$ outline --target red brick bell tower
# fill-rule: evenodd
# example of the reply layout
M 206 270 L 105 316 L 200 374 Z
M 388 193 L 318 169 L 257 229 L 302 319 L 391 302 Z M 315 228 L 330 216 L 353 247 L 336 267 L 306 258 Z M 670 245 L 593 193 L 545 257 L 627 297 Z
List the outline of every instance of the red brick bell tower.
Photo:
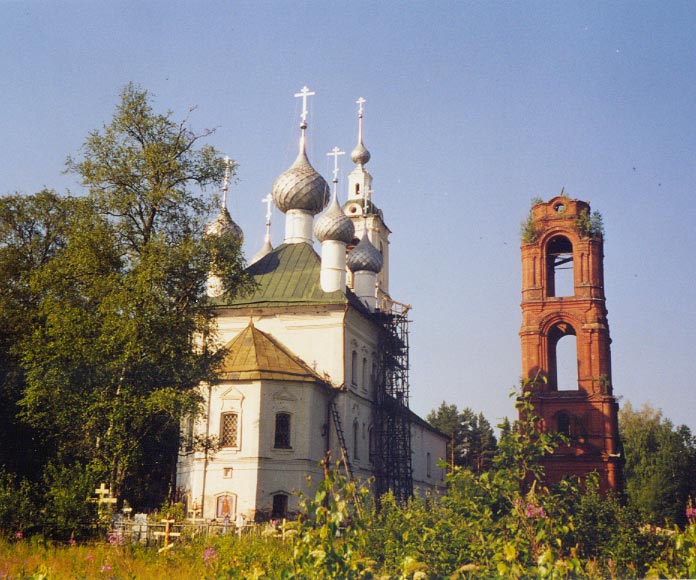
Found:
M 570 199 L 562 195 L 544 203 L 537 203 L 532 208 L 522 236 L 522 325 L 520 329 L 523 377 L 532 380 L 532 404 L 547 430 L 565 433 L 570 443 L 558 449 L 545 461 L 546 477 L 549 482 L 556 482 L 566 475 L 586 475 L 594 471 L 599 473 L 602 490 L 618 490 L 621 486 L 622 461 L 619 452 L 618 425 L 618 404 L 613 392 L 611 375 L 610 338 L 605 304 L 603 270 L 603 242 L 601 221 L 591 215 L 589 203 Z M 570 355 L 570 376 L 559 374 L 559 343 L 574 336 L 577 366 Z

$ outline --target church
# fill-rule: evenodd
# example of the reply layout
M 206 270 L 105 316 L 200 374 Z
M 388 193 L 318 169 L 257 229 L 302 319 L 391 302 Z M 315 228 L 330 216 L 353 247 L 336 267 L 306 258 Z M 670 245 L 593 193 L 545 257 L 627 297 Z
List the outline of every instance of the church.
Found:
M 438 464 L 446 455 L 447 438 L 409 409 L 409 383 L 408 306 L 392 299 L 389 284 L 390 232 L 383 213 L 373 201 L 372 178 L 366 167 L 371 155 L 363 143 L 364 98 L 358 99 L 358 143 L 350 155 L 354 166 L 348 177 L 348 197 L 342 204 L 338 198 L 338 147 L 329 154 L 334 156 L 333 189 L 312 166 L 306 154 L 307 102 L 312 93 L 305 87 L 296 95 L 302 102 L 298 157 L 273 183 L 272 202 L 285 216 L 285 241 L 274 249 L 270 242 L 270 210 L 264 245 L 247 266 L 256 288 L 248 294 L 230 299 L 222 291 L 223 282 L 211 273 L 207 289 L 226 354 L 215 383 L 199 385 L 205 413 L 184 423 L 177 466 L 177 488 L 190 516 L 219 520 L 245 518 L 250 521 L 284 517 L 298 510 L 296 491 L 307 493 L 307 477 L 316 483 L 324 477 L 319 462 L 329 454 L 350 479 L 369 480 L 376 495 L 392 490 L 397 498 L 444 489 L 445 470 Z M 227 176 L 224 183 L 220 214 L 207 226 L 206 235 L 217 235 L 224 230 L 242 238 L 241 230 L 226 208 Z M 213 448 L 194 444 L 200 440 L 217 442 Z

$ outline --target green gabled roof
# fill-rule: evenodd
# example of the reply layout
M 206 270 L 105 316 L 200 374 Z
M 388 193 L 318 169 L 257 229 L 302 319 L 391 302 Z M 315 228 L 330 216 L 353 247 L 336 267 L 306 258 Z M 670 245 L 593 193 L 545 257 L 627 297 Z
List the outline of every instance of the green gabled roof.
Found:
M 325 292 L 321 289 L 320 282 L 321 258 L 308 243 L 281 244 L 247 269 L 256 284 L 256 288 L 248 294 L 229 301 L 222 299 L 219 303 L 231 306 L 325 304 L 339 304 L 351 301 L 346 293 L 341 291 Z

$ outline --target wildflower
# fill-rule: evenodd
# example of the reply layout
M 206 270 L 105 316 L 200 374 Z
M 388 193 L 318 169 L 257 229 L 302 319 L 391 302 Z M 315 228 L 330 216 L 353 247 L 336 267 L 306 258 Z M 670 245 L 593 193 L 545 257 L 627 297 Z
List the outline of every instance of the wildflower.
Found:
M 87 553 L 85 557 L 86 560 L 91 561 L 94 559 L 94 555 L 90 552 L 91 553 Z
M 108 541 L 110 545 L 115 546 L 116 546 L 122 543 L 122 535 L 118 532 L 113 532 L 108 535 Z
M 21 529 L 17 531 L 15 535 L 15 539 L 19 540 L 23 539 L 23 533 Z
M 210 547 L 212 548 L 207 548 L 204 552 L 204 562 L 208 563 L 209 562 L 216 559 L 218 555 L 215 549 L 216 548 Z
M 545 519 L 546 515 L 543 507 L 535 505 L 530 503 L 526 506 L 525 515 L 529 518 L 534 518 Z
M 68 543 L 70 545 L 68 546 L 74 547 L 76 544 L 76 539 L 75 541 L 74 536 L 71 535 L 71 537 Z
M 101 572 L 107 572 L 112 570 L 112 566 L 108 564 L 104 564 L 101 568 Z

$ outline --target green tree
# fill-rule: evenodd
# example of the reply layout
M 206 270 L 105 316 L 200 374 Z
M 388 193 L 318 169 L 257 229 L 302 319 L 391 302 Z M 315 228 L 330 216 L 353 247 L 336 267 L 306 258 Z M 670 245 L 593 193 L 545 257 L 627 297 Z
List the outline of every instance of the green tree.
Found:
M 128 84 L 110 124 L 88 135 L 80 160 L 68 159 L 68 169 L 81 177 L 90 194 L 71 213 L 66 243 L 54 257 L 31 274 L 40 321 L 21 345 L 21 359 L 27 382 L 21 401 L 24 422 L 34 428 L 62 464 L 83 464 L 93 476 L 108 481 L 114 493 L 141 507 L 158 506 L 171 486 L 176 457 L 181 415 L 198 411 L 200 400 L 196 387 L 203 379 L 212 379 L 222 351 L 216 349 L 214 324 L 206 309 L 205 280 L 213 265 L 224 277 L 228 292 L 235 292 L 249 285 L 240 251 L 240 240 L 224 234 L 212 240 L 204 235 L 204 227 L 217 203 L 207 188 L 220 182 L 224 162 L 210 146 L 198 147 L 198 141 L 210 133 L 195 134 L 185 122 L 175 123 L 169 114 L 154 113 L 148 93 Z
M 657 525 L 686 524 L 685 508 L 688 499 L 696 494 L 696 442 L 688 427 L 682 425 L 675 428 L 672 422 L 662 416 L 662 412 L 648 405 L 636 411 L 628 401 L 621 409 L 619 418 L 620 434 L 626 461 L 624 471 L 628 502 L 648 521 Z
M 454 442 L 454 466 L 468 467 L 478 474 L 490 468 L 497 446 L 497 441 L 491 426 L 482 413 L 477 414 L 467 406 L 460 412 L 455 404 L 448 404 L 443 401 L 439 407 L 428 414 L 427 420 L 430 424 L 443 433 L 450 436 L 447 449 L 447 455 L 448 461 L 452 462 L 452 442 Z
M 37 292 L 32 281 L 36 271 L 42 268 L 66 246 L 69 217 L 78 202 L 71 197 L 62 198 L 52 191 L 45 190 L 33 195 L 9 195 L 0 198 L 0 442 L 0 465 L 21 476 L 35 478 L 39 473 L 44 451 L 33 430 L 18 420 L 18 403 L 22 397 L 25 383 L 20 346 L 40 321 Z

